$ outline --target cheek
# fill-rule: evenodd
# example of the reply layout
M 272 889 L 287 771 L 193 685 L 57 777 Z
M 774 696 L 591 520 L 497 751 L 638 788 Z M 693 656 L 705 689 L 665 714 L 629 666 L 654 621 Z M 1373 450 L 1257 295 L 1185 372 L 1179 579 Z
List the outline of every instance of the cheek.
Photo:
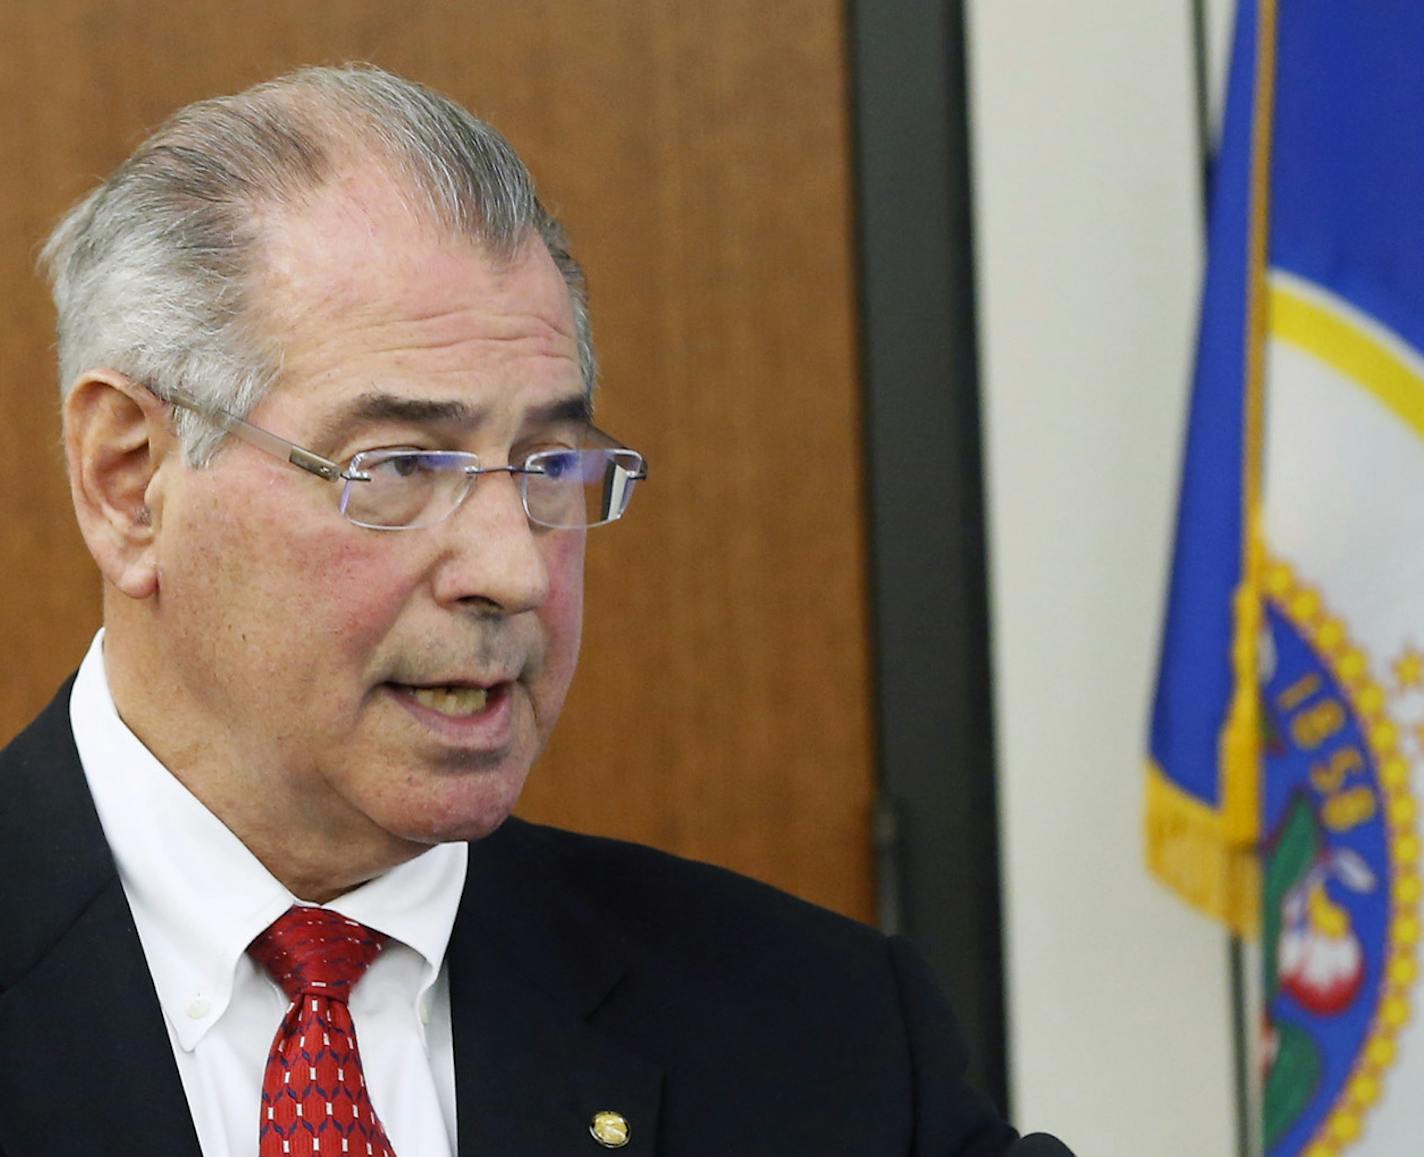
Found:
M 570 533 L 553 535 L 546 548 L 545 558 L 549 579 L 548 597 L 540 612 L 548 642 L 546 677 L 557 686 L 557 694 L 561 700 L 572 677 L 578 654 L 581 636 L 583 601 L 584 535 Z
M 314 598 L 307 608 L 312 619 L 330 638 L 330 643 L 341 651 L 369 655 L 373 646 L 387 635 L 410 599 L 411 585 L 392 565 L 388 551 L 383 553 L 373 544 L 358 540 L 329 547 L 320 562 L 320 578 L 315 580 Z
M 269 679 L 282 683 L 311 678 L 311 671 L 330 667 L 333 656 L 366 657 L 400 611 L 406 591 L 378 544 L 351 534 L 334 511 L 316 510 L 309 513 L 279 486 L 253 485 L 241 506 L 221 504 L 222 495 L 210 495 L 183 511 L 183 525 L 173 539 L 184 544 L 166 563 L 171 598 L 199 612 L 206 631 L 218 630 L 229 642 L 242 644 L 253 663 L 266 656 L 270 661 Z

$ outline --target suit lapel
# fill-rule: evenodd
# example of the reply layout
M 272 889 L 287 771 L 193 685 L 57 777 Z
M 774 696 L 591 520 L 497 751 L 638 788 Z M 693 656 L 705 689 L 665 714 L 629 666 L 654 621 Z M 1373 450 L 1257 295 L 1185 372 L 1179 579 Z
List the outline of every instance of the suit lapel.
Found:
M 0 754 L 0 880 L 0 1014 L 0 1152 L 7 1157 L 46 1157 L 57 1152 L 118 1153 L 157 1151 L 176 1157 L 199 1157 L 199 1147 L 142 948 L 87 788 L 69 727 L 67 685 L 35 723 Z M 596 1112 L 616 1111 L 630 1123 L 630 1139 L 620 1157 L 653 1157 L 656 1147 L 662 1076 L 658 1066 L 633 1053 L 591 1023 L 594 1014 L 611 1004 L 625 967 L 607 947 L 593 916 L 570 907 L 523 824 L 511 819 L 499 833 L 472 846 L 466 889 L 449 948 L 460 1155 L 470 1157 L 499 1153 L 536 1157 L 599 1152 L 588 1131 Z
M 472 846 L 466 889 L 449 950 L 456 1071 L 459 1150 L 462 1157 L 502 1152 L 534 1157 L 599 1152 L 588 1131 L 594 1115 L 602 1110 L 620 1113 L 630 1125 L 629 1143 L 619 1151 L 625 1157 L 650 1157 L 654 1155 L 662 1077 L 660 1068 L 626 1049 L 589 1021 L 609 999 L 623 976 L 623 966 L 607 952 L 595 926 L 569 908 L 547 883 L 519 822 L 512 820 L 497 834 Z
M 89 795 L 68 723 L 68 684 L 35 723 L 0 754 L 0 788 L 7 802 L 0 816 L 0 929 L 0 1054 L 0 1149 L 9 1157 L 38 1157 L 59 1152 L 112 1153 L 153 1151 L 198 1157 L 198 1144 L 142 948 Z
M 115 877 L 31 973 L 0 999 L 0 1101 L 0 1145 L 8 1157 L 45 1157 L 56 1152 L 198 1154 L 198 1144 L 158 1003 L 121 886 Z

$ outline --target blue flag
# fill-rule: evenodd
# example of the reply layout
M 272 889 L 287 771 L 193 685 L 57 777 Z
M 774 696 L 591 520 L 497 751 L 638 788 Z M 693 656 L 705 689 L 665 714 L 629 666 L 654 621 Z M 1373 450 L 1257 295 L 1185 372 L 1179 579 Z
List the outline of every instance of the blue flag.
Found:
M 1259 718 L 1255 652 L 1260 622 L 1262 391 L 1266 244 L 1273 60 L 1272 30 L 1249 0 L 1240 5 L 1220 148 L 1214 172 L 1209 227 L 1209 250 L 1163 646 L 1151 729 L 1147 809 L 1149 863 L 1160 876 L 1196 905 L 1244 933 L 1254 929 L 1258 918 Z
M 1393 1156 L 1415 1151 L 1424 1132 L 1424 1024 L 1418 984 L 1420 894 L 1418 800 L 1424 781 L 1424 69 L 1424 5 L 1397 0 L 1360 5 L 1242 0 L 1210 218 L 1210 249 L 1172 581 L 1152 730 L 1148 804 L 1149 859 L 1159 874 L 1196 904 L 1261 937 L 1264 1005 L 1261 1011 L 1262 1133 L 1267 1157 Z

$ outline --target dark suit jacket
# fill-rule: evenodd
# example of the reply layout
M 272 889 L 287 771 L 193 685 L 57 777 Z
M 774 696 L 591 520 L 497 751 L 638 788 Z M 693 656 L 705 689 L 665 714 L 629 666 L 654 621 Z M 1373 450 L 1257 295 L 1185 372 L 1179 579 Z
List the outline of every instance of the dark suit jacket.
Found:
M 632 1125 L 624 1154 L 668 1157 L 862 1155 L 986 1157 L 1004 1152 L 1015 1135 L 961 1079 L 966 1060 L 948 1009 L 908 945 L 729 873 L 642 848 L 512 821 L 472 847 L 467 883 L 449 948 L 460 1153 L 483 1157 L 537 1157 L 601 1153 L 587 1131 L 594 1112 L 615 1109 Z M 90 798 L 68 724 L 68 686 L 0 758 L 0 1156 L 197 1155 L 197 1141 L 134 922 Z

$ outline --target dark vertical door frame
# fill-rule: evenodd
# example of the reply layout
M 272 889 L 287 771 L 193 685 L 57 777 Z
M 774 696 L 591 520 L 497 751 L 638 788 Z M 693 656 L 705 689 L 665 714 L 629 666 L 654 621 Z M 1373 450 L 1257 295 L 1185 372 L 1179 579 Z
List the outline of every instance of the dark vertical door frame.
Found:
M 881 806 L 877 818 L 882 922 L 915 940 L 949 992 L 971 1051 L 971 1078 L 1007 1110 L 1003 964 L 974 295 L 964 13 L 960 0 L 848 0 L 868 492 Z

